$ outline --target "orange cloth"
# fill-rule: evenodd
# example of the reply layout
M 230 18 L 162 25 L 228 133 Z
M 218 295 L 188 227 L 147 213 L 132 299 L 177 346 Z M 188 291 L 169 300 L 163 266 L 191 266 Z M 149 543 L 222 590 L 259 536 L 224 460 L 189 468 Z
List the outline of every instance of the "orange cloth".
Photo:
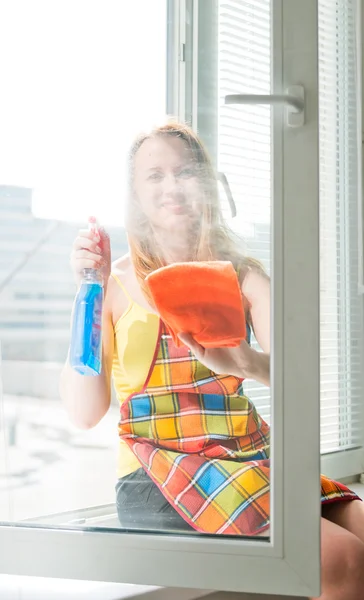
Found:
M 238 346 L 246 336 L 246 325 L 243 300 L 238 278 L 232 263 L 225 261 L 214 261 L 212 262 L 199 262 L 177 263 L 161 268 L 148 275 L 146 279 L 156 308 L 169 330 L 174 342 L 177 347 L 184 346 L 178 337 L 179 333 L 190 333 L 196 341 L 206 348 L 231 347 Z

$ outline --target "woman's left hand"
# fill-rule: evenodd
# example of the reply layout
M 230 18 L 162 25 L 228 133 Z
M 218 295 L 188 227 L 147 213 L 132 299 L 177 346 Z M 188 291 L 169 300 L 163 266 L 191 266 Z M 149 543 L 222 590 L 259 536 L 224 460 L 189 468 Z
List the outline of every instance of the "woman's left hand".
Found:
M 269 386 L 269 355 L 255 351 L 248 344 L 244 339 L 238 347 L 230 348 L 205 348 L 195 341 L 191 334 L 183 333 L 179 335 L 180 340 L 186 345 L 200 362 L 216 374 L 226 374 L 235 376 L 241 378 L 253 378 Z

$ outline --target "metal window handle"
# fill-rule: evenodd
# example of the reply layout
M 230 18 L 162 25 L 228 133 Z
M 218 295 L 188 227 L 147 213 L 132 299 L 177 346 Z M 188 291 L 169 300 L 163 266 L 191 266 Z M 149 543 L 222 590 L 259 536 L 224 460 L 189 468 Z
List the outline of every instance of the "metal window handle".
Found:
M 231 191 L 228 180 L 224 172 L 218 172 L 217 175 L 218 179 L 222 185 L 228 201 L 231 213 L 232 218 L 236 217 L 237 213 L 237 210 L 235 202 L 233 197 Z
M 234 104 L 267 104 L 271 105 L 282 104 L 286 105 L 286 124 L 290 127 L 299 127 L 304 125 L 305 111 L 305 96 L 304 87 L 301 85 L 295 85 L 287 88 L 286 93 L 281 95 L 269 95 L 241 94 L 230 94 L 225 96 L 225 104 L 233 105 Z

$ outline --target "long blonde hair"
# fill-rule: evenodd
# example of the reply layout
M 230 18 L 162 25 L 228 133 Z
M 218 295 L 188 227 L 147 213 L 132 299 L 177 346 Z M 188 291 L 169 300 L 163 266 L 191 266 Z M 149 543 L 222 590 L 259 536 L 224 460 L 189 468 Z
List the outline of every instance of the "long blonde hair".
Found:
M 239 270 L 250 267 L 262 270 L 261 264 L 253 258 L 246 257 L 240 247 L 239 241 L 224 220 L 220 204 L 218 192 L 218 184 L 215 172 L 208 154 L 202 143 L 194 131 L 186 125 L 170 120 L 164 124 L 153 129 L 148 133 L 142 133 L 135 140 L 130 150 L 128 158 L 129 186 L 129 195 L 127 211 L 126 226 L 131 257 L 138 281 L 145 296 L 150 301 L 150 294 L 145 279 L 148 274 L 166 264 L 161 251 L 156 241 L 152 226 L 144 214 L 134 192 L 134 168 L 135 156 L 140 147 L 146 140 L 158 137 L 166 137 L 170 136 L 181 139 L 191 151 L 193 160 L 197 167 L 204 201 L 201 202 L 201 219 L 196 233 L 194 246 L 191 250 L 191 261 L 202 261 L 227 260 L 232 262 L 235 268 Z

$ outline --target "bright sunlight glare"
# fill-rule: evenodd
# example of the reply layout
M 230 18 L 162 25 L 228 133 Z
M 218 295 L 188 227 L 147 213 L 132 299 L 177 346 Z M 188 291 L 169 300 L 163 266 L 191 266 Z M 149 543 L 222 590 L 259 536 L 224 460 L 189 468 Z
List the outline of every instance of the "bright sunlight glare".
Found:
M 103 224 L 122 224 L 124 212 L 126 161 L 127 151 L 134 135 L 164 117 L 166 102 L 166 0 L 93 0 L 31 0 L 13 0 L 1 5 L 2 33 L 0 39 L 0 74 L 4 93 L 0 100 L 0 158 L 1 184 L 23 186 L 33 188 L 33 212 L 37 217 L 81 222 L 94 213 Z

